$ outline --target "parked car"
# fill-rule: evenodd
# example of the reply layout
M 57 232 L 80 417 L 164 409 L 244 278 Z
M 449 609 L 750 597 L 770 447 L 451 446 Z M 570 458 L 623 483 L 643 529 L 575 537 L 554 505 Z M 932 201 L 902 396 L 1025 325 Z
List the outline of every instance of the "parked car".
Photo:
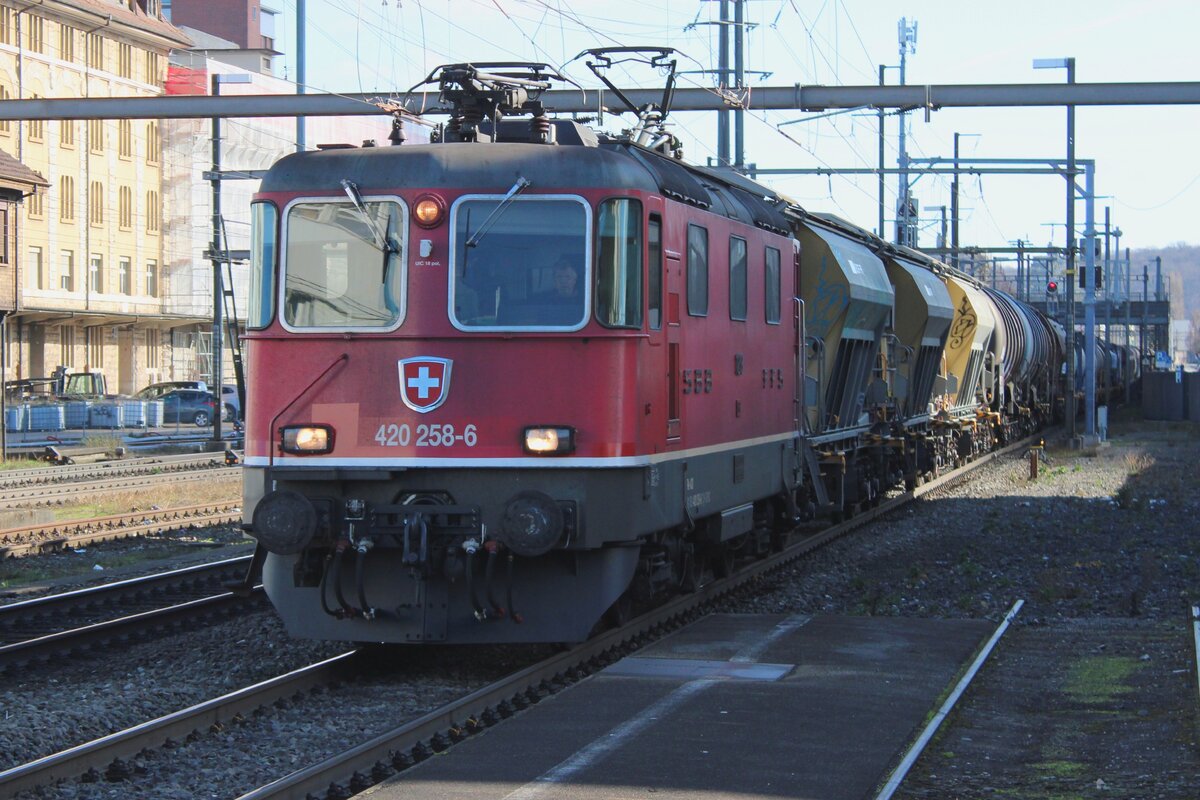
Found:
M 189 422 L 201 427 L 211 426 L 215 417 L 217 406 L 215 398 L 211 392 L 192 389 L 175 389 L 155 398 L 163 403 L 163 422 L 175 424 Z
M 184 389 L 203 391 L 208 391 L 208 385 L 203 381 L 170 381 L 150 384 L 135 394 L 136 398 L 149 401 L 159 399 L 164 395 L 175 390 Z
M 232 385 L 222 385 L 221 390 L 223 409 L 223 420 L 231 422 L 242 418 L 241 404 L 239 398 L 236 386 Z

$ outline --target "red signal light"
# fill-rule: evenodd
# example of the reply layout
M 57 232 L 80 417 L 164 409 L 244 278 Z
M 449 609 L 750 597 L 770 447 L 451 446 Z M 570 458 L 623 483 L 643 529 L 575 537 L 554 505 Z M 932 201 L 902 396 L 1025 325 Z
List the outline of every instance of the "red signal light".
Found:
M 1058 288 L 1058 284 L 1054 281 L 1047 282 L 1047 292 L 1052 294 L 1057 292 Z

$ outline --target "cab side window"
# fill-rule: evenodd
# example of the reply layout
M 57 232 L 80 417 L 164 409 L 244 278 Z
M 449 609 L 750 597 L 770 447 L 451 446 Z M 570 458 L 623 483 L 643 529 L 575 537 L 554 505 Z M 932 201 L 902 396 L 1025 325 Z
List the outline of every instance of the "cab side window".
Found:
M 603 202 L 600 207 L 597 221 L 596 316 L 599 322 L 607 327 L 628 328 L 641 328 L 643 314 L 642 243 L 641 229 L 642 207 L 640 201 L 628 199 L 611 199 Z
M 701 226 L 689 224 L 688 229 L 687 258 L 687 294 L 688 314 L 694 316 L 708 316 L 708 230 Z

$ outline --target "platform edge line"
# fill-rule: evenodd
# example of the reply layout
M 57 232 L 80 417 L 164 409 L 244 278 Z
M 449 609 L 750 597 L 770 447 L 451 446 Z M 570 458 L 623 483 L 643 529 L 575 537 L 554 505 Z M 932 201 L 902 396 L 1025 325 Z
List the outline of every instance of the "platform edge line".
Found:
M 1024 604 L 1024 599 L 1019 599 L 1014 604 L 966 672 L 958 682 L 950 696 L 946 699 L 938 711 L 927 724 L 919 737 L 911 746 L 880 792 L 876 795 L 875 800 L 889 800 L 900 786 L 915 762 L 979 670 L 986 661 L 1000 639 Z

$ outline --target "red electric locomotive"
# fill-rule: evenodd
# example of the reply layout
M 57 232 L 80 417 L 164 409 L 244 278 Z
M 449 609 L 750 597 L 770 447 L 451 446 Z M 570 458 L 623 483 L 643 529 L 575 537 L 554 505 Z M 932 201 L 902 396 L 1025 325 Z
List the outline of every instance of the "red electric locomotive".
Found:
M 1064 349 L 1060 332 L 1036 311 L 914 251 L 896 247 L 835 217 L 811 214 L 751 180 L 683 164 L 676 139 L 663 129 L 673 78 L 658 105 L 633 108 L 638 124 L 621 136 L 600 135 L 576 121 L 550 118 L 538 98 L 556 75 L 544 63 L 442 66 L 430 76 L 452 116 L 427 145 L 327 149 L 288 156 L 270 169 L 254 202 L 244 511 L 248 529 L 258 540 L 266 590 L 294 635 L 326 639 L 402 642 L 575 641 L 586 637 L 601 620 L 728 570 L 739 554 L 761 554 L 798 518 L 845 515 L 878 502 L 882 494 L 1043 423 L 1053 413 Z M 601 80 L 614 52 L 636 59 L 627 47 L 589 52 Z M 654 49 L 645 61 L 674 73 L 669 49 Z
M 552 72 L 544 64 L 442 66 L 431 76 L 454 115 L 429 144 L 330 149 L 287 156 L 270 169 L 253 204 L 253 285 L 246 347 L 249 373 L 245 473 L 247 528 L 266 552 L 262 581 L 292 634 L 312 638 L 402 642 L 570 641 L 585 638 L 606 611 L 698 582 L 706 564 L 722 570 L 739 547 L 763 547 L 775 522 L 794 518 L 803 472 L 800 444 L 801 328 L 796 303 L 796 251 L 784 200 L 750 181 L 684 165 L 676 156 L 677 141 L 660 126 L 666 108 L 646 107 L 627 136 L 605 137 L 574 121 L 549 118 L 538 99 Z M 670 51 L 655 51 L 652 62 L 663 66 Z

